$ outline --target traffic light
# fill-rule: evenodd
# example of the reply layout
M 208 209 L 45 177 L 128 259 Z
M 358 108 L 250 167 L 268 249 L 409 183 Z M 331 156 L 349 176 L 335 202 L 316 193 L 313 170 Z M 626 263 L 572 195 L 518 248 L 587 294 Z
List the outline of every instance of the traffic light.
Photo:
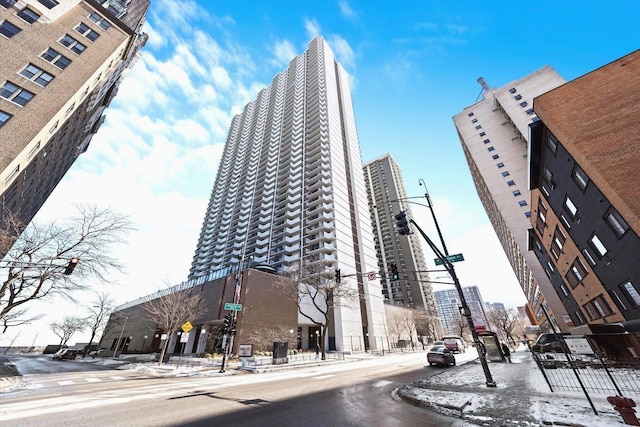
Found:
M 340 283 L 341 281 L 341 274 L 340 269 L 335 269 L 335 281 L 336 283 Z
M 390 266 L 391 272 L 391 276 L 394 281 L 398 280 L 399 278 L 397 266 L 394 262 Z
M 69 261 L 69 262 L 66 268 L 65 267 L 64 275 L 69 275 L 72 273 L 79 261 L 79 259 L 75 257 Z
M 229 331 L 230 331 L 232 320 L 232 315 L 230 314 L 226 314 L 225 317 L 223 325 L 223 329 L 224 333 L 227 333 Z
M 406 235 L 411 234 L 405 212 L 404 211 L 400 211 L 399 213 L 395 215 L 396 223 L 398 231 L 400 235 Z

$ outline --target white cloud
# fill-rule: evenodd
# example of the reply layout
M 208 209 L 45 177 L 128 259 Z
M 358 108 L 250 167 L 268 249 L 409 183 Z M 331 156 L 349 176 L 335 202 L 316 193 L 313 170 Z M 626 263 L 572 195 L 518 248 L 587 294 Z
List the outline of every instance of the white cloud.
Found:
M 314 19 L 306 19 L 304 23 L 307 34 L 310 40 L 321 34 L 321 28 L 317 21 Z
M 351 8 L 346 0 L 342 0 L 339 2 L 339 6 L 342 16 L 348 20 L 353 21 L 357 21 L 358 17 L 355 11 Z
M 275 58 L 270 63 L 276 67 L 282 67 L 286 68 L 291 60 L 297 55 L 296 51 L 292 43 L 287 40 L 277 41 L 271 49 Z
M 338 35 L 331 35 L 327 41 L 335 55 L 336 59 L 346 68 L 350 68 L 355 67 L 355 57 L 354 53 L 349 44 L 345 39 Z

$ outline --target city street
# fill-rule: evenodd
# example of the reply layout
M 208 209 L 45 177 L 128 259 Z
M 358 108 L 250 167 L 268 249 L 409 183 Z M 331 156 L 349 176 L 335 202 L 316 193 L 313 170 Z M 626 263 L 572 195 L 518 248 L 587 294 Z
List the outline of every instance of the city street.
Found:
M 103 423 L 111 425 L 231 425 L 238 426 L 266 425 L 347 426 L 374 425 L 402 426 L 417 425 L 452 425 L 455 421 L 423 409 L 411 406 L 393 397 L 393 391 L 398 387 L 423 377 L 443 372 L 448 368 L 426 367 L 426 353 L 416 352 L 322 366 L 314 366 L 261 374 L 241 373 L 234 375 L 222 375 L 212 372 L 211 376 L 189 377 L 159 377 L 152 374 L 130 370 L 110 370 L 97 372 L 67 373 L 28 376 L 23 387 L 1 396 L 0 423 L 10 422 L 13 426 L 99 425 Z M 455 355 L 462 360 L 472 355 Z

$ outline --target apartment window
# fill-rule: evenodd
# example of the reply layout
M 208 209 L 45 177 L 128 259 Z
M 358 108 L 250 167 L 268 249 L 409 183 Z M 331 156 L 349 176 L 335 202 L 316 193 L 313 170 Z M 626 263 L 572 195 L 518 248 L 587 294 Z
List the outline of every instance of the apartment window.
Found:
M 527 206 L 527 202 L 525 200 L 521 200 L 520 202 L 519 200 L 519 205 L 520 207 L 524 207 Z
M 61 69 L 65 69 L 72 61 L 68 58 L 51 48 L 50 48 L 40 56 L 42 58 L 56 66 Z
M 506 177 L 510 175 L 508 171 L 503 171 L 502 174 L 503 177 Z
M 543 178 L 547 183 L 551 183 L 553 175 L 549 169 L 545 166 L 543 168 Z
M 626 304 L 624 302 L 616 290 L 612 289 L 613 290 L 609 290 L 609 294 L 612 299 L 613 299 L 614 303 L 618 306 L 621 311 L 623 311 L 627 310 Z
M 586 268 L 579 258 L 576 258 L 571 265 L 565 277 L 568 283 L 574 288 L 583 281 L 584 277 L 589 273 Z
M 542 235 L 547 225 L 547 207 L 542 203 L 542 199 L 538 199 L 538 216 L 536 220 L 536 231 L 537 229 L 541 236 Z
M 8 38 L 12 37 L 21 31 L 21 29 L 10 22 L 6 20 L 4 20 L 0 25 L 0 34 L 2 34 Z
M 498 154 L 494 154 L 492 157 L 492 159 L 496 160 L 497 158 L 498 160 L 499 156 Z
M 547 147 L 554 155 L 555 157 L 557 150 L 557 142 L 555 138 L 553 136 L 549 135 L 547 138 L 546 143 Z
M 572 172 L 572 178 L 579 188 L 584 192 L 589 182 L 589 179 L 582 169 L 576 164 L 573 169 Z
M 480 125 L 478 125 L 474 128 L 477 130 L 481 129 L 483 127 Z
M 54 76 L 46 72 L 33 64 L 28 64 L 20 73 L 21 75 L 33 81 L 41 86 L 45 87 L 53 80 Z
M 58 1 L 54 0 L 38 0 L 39 2 L 49 9 L 51 9 L 58 5 Z
M 511 88 L 510 87 L 509 92 L 512 94 L 517 92 L 515 91 L 517 91 L 515 87 Z
M 2 110 L 0 110 L 0 127 L 2 127 L 12 116 L 12 115 Z
M 619 213 L 612 207 L 611 207 L 605 216 L 605 220 L 617 236 L 620 237 L 624 235 L 629 228 L 629 226 Z
M 527 115 L 532 115 L 534 114 L 534 110 L 532 109 L 527 109 L 526 112 Z M 537 121 L 536 119 L 535 121 Z
M 34 94 L 24 89 L 19 86 L 7 81 L 0 89 L 0 96 L 19 105 L 24 106 L 33 98 Z
M 613 314 L 613 311 L 605 299 L 602 294 L 587 303 L 583 307 L 591 319 L 592 320 L 596 320 L 607 316 Z
M 482 137 L 486 136 L 486 133 L 485 132 L 482 132 L 478 135 Z
M 70 50 L 79 55 L 80 54 L 86 49 L 86 46 L 81 43 L 74 38 L 67 34 L 63 37 L 63 38 L 59 40 L 59 43 L 66 47 Z
M 2 6 L 5 8 L 10 8 L 18 1 L 16 0 L 0 0 L 0 6 Z
M 560 288 L 564 296 L 567 297 L 569 296 L 569 292 L 564 283 L 561 283 L 560 286 Z
M 475 117 L 473 120 L 472 118 L 472 123 L 477 123 L 478 121 L 477 117 L 476 119 Z
M 577 325 L 581 325 L 586 323 L 586 321 L 580 310 L 576 310 L 574 313 L 575 320 L 576 320 L 575 324 Z
M 496 149 L 492 146 L 491 146 L 486 149 L 490 152 L 494 151 Z
M 93 42 L 94 41 L 100 36 L 97 32 L 91 29 L 85 24 L 81 22 L 75 29 L 77 32 L 83 35 L 88 39 Z
M 25 21 L 29 23 L 33 23 L 37 21 L 39 19 L 40 15 L 34 11 L 27 7 L 25 7 L 16 14 Z
M 530 218 L 531 217 L 531 213 L 532 212 L 529 211 L 525 212 L 525 216 L 526 218 Z
M 563 206 L 566 211 L 570 216 L 572 219 L 576 217 L 575 216 L 577 212 L 577 208 L 570 198 L 568 197 L 570 196 L 566 196 L 564 202 Z
M 512 180 L 511 180 L 507 182 L 508 186 L 515 186 L 515 182 Z
M 502 168 L 504 167 L 504 163 L 503 162 L 499 162 L 498 164 L 497 162 L 497 166 L 498 168 Z
M 469 118 L 470 117 L 475 115 L 473 114 L 475 113 L 472 112 L 468 113 Z
M 36 153 L 37 153 L 40 148 L 40 141 L 29 151 L 28 156 L 28 160 L 31 160 Z
M 624 292 L 634 308 L 640 306 L 640 295 L 634 285 L 629 281 L 628 281 L 619 286 Z
M 605 256 L 607 252 L 607 249 L 595 233 L 594 233 L 588 242 L 591 247 L 600 257 L 601 258 Z
M 517 100 L 521 100 L 522 98 L 523 97 L 519 94 L 515 96 L 514 99 Z
M 483 143 L 486 144 L 490 142 L 490 139 L 487 139 L 483 140 Z
M 557 225 L 555 228 L 554 235 L 551 246 L 551 253 L 557 261 L 562 252 L 563 246 L 566 240 L 566 237 Z
M 519 105 L 524 108 L 525 107 L 529 106 L 527 105 L 529 104 L 525 101 L 524 101 L 519 104 Z
M 596 261 L 587 249 L 583 249 L 582 252 L 583 255 L 592 266 L 594 266 L 596 265 Z
M 90 20 L 98 25 L 101 29 L 106 30 L 112 25 L 104 18 L 101 15 L 97 13 L 92 13 L 89 17 Z
M 513 195 L 516 196 L 516 197 L 521 195 L 521 194 L 520 190 L 515 190 L 514 192 L 513 190 Z

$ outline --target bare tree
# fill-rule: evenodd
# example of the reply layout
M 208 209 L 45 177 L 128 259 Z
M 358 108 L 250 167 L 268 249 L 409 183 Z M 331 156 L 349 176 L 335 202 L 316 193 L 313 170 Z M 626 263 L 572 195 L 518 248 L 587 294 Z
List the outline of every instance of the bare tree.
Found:
M 113 310 L 114 302 L 107 292 L 102 293 L 95 293 L 95 298 L 89 307 L 89 313 L 90 313 L 86 319 L 91 332 L 89 342 L 83 351 L 83 357 L 85 357 L 90 348 L 91 345 L 99 330 L 104 328 L 105 324 L 108 319 L 108 314 Z
M 169 339 L 173 334 L 180 330 L 182 325 L 206 313 L 207 306 L 200 288 L 191 288 L 183 290 L 177 290 L 168 288 L 158 297 L 144 303 L 144 308 L 147 314 L 147 318 L 158 325 L 167 335 L 167 339 L 161 352 L 158 364 L 162 364 Z
M 465 332 L 470 332 L 469 327 L 468 319 L 466 317 L 456 313 L 454 321 L 454 326 L 456 329 L 455 331 L 457 336 L 464 337 Z
M 430 314 L 427 311 L 419 309 L 415 309 L 413 316 L 415 320 L 416 330 L 417 334 L 422 337 L 422 345 L 424 350 L 425 339 L 428 343 L 429 336 L 435 341 L 441 337 L 436 336 L 438 335 L 439 320 L 437 317 Z
M 513 307 L 506 308 L 501 305 L 490 305 L 487 314 L 489 322 L 496 327 L 501 334 L 503 334 L 504 339 L 508 341 L 513 345 L 515 342 L 512 337 L 514 329 L 518 326 L 519 318 L 517 309 Z
M 293 349 L 297 344 L 297 334 L 292 334 L 290 331 L 294 328 L 288 328 L 284 326 L 280 326 L 273 328 L 254 328 L 247 331 L 245 338 L 250 342 L 256 345 L 257 349 L 260 351 L 271 351 L 274 342 L 287 342 L 289 346 L 289 349 Z
M 324 260 L 310 260 L 306 259 L 294 266 L 290 266 L 290 270 L 283 272 L 279 280 L 277 280 L 275 286 L 281 290 L 285 296 L 297 305 L 299 313 L 320 329 L 320 336 L 321 356 L 322 360 L 326 360 L 325 338 L 327 324 L 334 307 L 352 307 L 358 302 L 358 293 L 355 287 L 343 278 L 340 283 L 336 283 L 334 276 L 333 262 Z
M 86 319 L 78 317 L 70 316 L 65 316 L 62 322 L 55 322 L 50 325 L 53 332 L 61 339 L 60 344 L 62 346 L 66 345 L 70 339 L 72 335 L 85 329 L 86 325 Z
M 76 293 L 87 288 L 87 278 L 93 278 L 107 283 L 107 273 L 113 269 L 120 269 L 120 265 L 116 259 L 111 257 L 109 252 L 112 246 L 123 242 L 125 236 L 133 229 L 127 218 L 108 209 L 99 209 L 94 206 L 77 206 L 77 215 L 61 222 L 42 225 L 31 223 L 19 236 L 0 265 L 8 271 L 0 285 L 0 320 L 14 310 L 23 308 L 28 303 L 57 295 L 73 300 Z M 5 220 L 4 227 L 0 229 L 0 243 L 4 240 L 10 240 L 10 234 L 16 230 Z M 71 274 L 62 274 L 72 258 L 78 258 L 79 262 Z
M 15 310 L 3 317 L 0 321 L 1 327 L 0 334 L 4 334 L 9 327 L 13 327 L 30 324 L 35 321 L 39 320 L 46 315 L 42 314 L 31 317 L 24 318 L 27 312 L 26 310 Z

